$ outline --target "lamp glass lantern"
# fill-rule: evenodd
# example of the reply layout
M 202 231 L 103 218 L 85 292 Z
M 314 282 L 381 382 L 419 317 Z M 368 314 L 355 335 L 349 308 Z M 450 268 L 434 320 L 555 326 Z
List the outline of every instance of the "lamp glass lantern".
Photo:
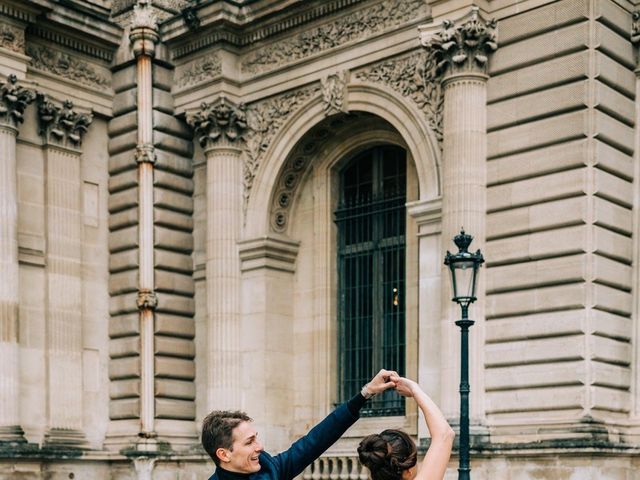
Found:
M 484 259 L 479 249 L 473 253 L 467 250 L 474 237 L 465 233 L 463 228 L 459 235 L 454 236 L 454 242 L 459 250 L 456 254 L 448 251 L 445 257 L 445 263 L 450 269 L 453 296 L 452 300 L 465 308 L 476 300 L 476 293 L 477 277 L 479 269 Z

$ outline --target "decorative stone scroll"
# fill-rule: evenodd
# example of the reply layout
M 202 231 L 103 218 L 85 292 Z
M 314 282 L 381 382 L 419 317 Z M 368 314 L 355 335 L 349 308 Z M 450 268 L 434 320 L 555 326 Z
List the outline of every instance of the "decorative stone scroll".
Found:
M 243 71 L 252 74 L 262 73 L 280 66 L 347 43 L 365 38 L 388 29 L 411 21 L 428 13 L 428 8 L 424 0 L 387 0 L 380 3 L 344 16 L 332 23 L 322 25 L 311 30 L 260 49 L 248 55 L 242 62 L 241 66 Z
M 247 127 L 247 121 L 245 108 L 243 104 L 237 106 L 231 102 L 226 97 L 222 96 L 217 100 L 207 104 L 206 102 L 201 104 L 201 110 L 187 117 L 187 122 L 194 128 L 197 139 L 203 148 L 209 148 L 215 143 L 221 140 L 232 142 L 242 139 Z
M 348 111 L 347 96 L 347 86 L 349 79 L 349 71 L 344 71 L 337 74 L 334 74 L 324 78 L 321 81 L 322 92 L 324 104 L 325 115 L 329 115 L 342 112 L 347 113 Z
M 51 143 L 66 147 L 80 148 L 82 139 L 93 119 L 92 114 L 82 114 L 73 110 L 73 103 L 67 99 L 60 108 L 43 95 L 38 95 L 38 114 L 40 126 L 40 134 L 44 137 L 45 141 Z
M 23 29 L 16 26 L 4 23 L 0 23 L 0 47 L 2 47 L 18 53 L 24 53 L 25 49 L 25 34 Z
M 356 73 L 356 78 L 365 81 L 384 84 L 404 96 L 409 98 L 424 112 L 427 122 L 434 133 L 439 143 L 441 143 L 443 131 L 444 96 L 442 91 L 440 74 L 437 69 L 436 57 L 433 51 L 421 51 L 407 56 L 390 59 L 370 66 Z
M 11 74 L 0 85 L 0 122 L 16 128 L 20 122 L 21 124 L 24 119 L 23 115 L 26 108 L 36 97 L 35 93 L 22 87 L 17 84 L 17 75 Z
M 245 136 L 246 155 L 244 169 L 244 212 L 246 215 L 246 209 L 253 182 L 263 154 L 268 148 L 274 136 L 287 119 L 303 105 L 320 92 L 320 85 L 314 85 L 309 87 L 287 93 L 258 102 L 247 109 L 247 120 L 248 130 Z
M 436 69 L 446 75 L 469 72 L 482 73 L 486 74 L 488 66 L 488 55 L 497 49 L 497 33 L 496 29 L 497 23 L 495 19 L 488 21 L 482 18 L 477 7 L 472 7 L 469 14 L 457 21 L 446 20 L 442 23 L 442 27 L 434 32 L 423 32 L 421 36 L 422 45 L 428 49 L 435 52 L 437 62 Z
M 45 46 L 35 45 L 27 45 L 27 53 L 31 58 L 31 65 L 34 69 L 44 71 L 73 81 L 86 86 L 104 88 L 110 83 L 106 76 L 101 74 L 91 65 L 70 55 L 57 51 Z

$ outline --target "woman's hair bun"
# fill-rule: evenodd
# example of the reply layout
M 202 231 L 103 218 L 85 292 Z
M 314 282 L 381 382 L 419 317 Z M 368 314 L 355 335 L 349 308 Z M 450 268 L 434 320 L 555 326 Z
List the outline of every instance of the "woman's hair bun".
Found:
M 379 435 L 377 434 L 373 434 L 364 438 L 360 443 L 357 449 L 360 461 L 363 465 L 373 471 L 384 466 L 387 460 L 389 453 L 389 449 L 388 442 Z

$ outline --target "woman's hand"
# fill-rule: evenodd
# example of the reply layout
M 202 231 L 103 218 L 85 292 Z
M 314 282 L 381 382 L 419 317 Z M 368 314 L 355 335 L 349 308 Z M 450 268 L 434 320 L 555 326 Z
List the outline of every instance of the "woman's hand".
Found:
M 398 394 L 405 397 L 413 397 L 417 393 L 421 391 L 420 387 L 415 381 L 402 377 L 397 376 L 390 379 L 395 383 L 395 388 Z

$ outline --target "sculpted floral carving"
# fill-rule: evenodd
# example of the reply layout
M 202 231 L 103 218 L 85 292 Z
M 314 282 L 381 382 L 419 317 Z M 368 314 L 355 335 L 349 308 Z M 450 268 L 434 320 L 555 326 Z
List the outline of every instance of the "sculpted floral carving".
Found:
M 640 41 L 640 10 L 636 10 L 632 12 L 631 42 L 637 45 Z
M 493 20 L 487 21 L 480 17 L 478 7 L 473 7 L 469 15 L 456 22 L 445 20 L 440 30 L 422 36 L 422 43 L 426 48 L 434 51 L 437 59 L 437 71 L 449 74 L 471 71 L 486 73 L 488 68 L 488 55 L 497 49 L 497 34 L 496 30 L 497 22 Z
M 27 46 L 27 54 L 32 57 L 31 64 L 36 69 L 46 71 L 51 73 L 91 87 L 106 87 L 109 83 L 107 77 L 98 73 L 95 68 L 83 61 L 64 53 L 56 51 L 44 46 Z
M 322 93 L 323 97 L 325 114 L 328 115 L 348 111 L 347 102 L 347 87 L 349 74 L 348 70 L 343 72 L 326 77 L 321 80 Z
M 0 46 L 19 53 L 24 53 L 25 45 L 25 37 L 24 30 L 15 26 L 3 23 L 0 23 Z
M 191 115 L 187 118 L 187 122 L 194 128 L 197 139 L 203 148 L 209 147 L 220 140 L 225 140 L 229 142 L 234 142 L 241 139 L 247 127 L 247 119 L 244 105 L 240 105 L 236 106 L 223 96 L 211 103 L 201 103 L 201 110 Z
M 92 115 L 79 113 L 73 110 L 74 105 L 71 101 L 66 100 L 61 107 L 49 100 L 43 95 L 38 95 L 38 113 L 40 125 L 40 133 L 45 139 L 45 141 L 63 146 L 67 146 L 77 148 L 81 147 L 82 139 L 93 119 Z
M 0 122 L 16 127 L 24 120 L 24 112 L 26 108 L 36 97 L 35 93 L 22 87 L 17 84 L 17 79 L 16 75 L 12 74 L 0 84 L 0 96 L 2 101 L 0 103 Z
M 222 66 L 221 61 L 217 54 L 213 54 L 189 63 L 183 69 L 177 82 L 179 87 L 185 87 L 197 84 L 207 79 L 210 79 L 219 76 L 222 72 Z
M 245 141 L 246 156 L 244 168 L 244 207 L 246 208 L 253 182 L 263 154 L 267 149 L 276 133 L 288 118 L 310 99 L 318 94 L 320 87 L 316 85 L 307 88 L 288 93 L 262 101 L 251 106 L 247 111 L 247 118 L 248 130 L 245 136 Z
M 442 139 L 444 104 L 444 99 L 436 57 L 433 51 L 423 51 L 406 57 L 391 59 L 372 66 L 356 74 L 357 79 L 386 85 L 402 95 L 409 98 L 424 112 L 428 123 L 440 143 Z
M 424 0 L 387 0 L 381 3 L 343 17 L 330 24 L 323 25 L 302 33 L 291 39 L 283 40 L 249 55 L 242 63 L 243 71 L 254 74 L 270 70 L 276 67 L 346 43 L 367 37 L 387 29 L 413 20 L 427 13 L 427 6 Z

